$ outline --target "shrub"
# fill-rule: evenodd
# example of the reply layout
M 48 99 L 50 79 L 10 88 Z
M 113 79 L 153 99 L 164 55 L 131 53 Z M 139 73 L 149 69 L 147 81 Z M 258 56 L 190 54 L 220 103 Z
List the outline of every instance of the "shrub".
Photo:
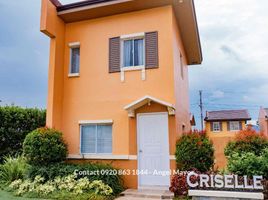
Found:
M 234 141 L 228 143 L 225 149 L 225 154 L 227 158 L 228 162 L 227 166 L 229 171 L 239 175 L 246 175 L 250 176 L 257 175 L 262 175 L 268 178 L 268 141 L 266 137 L 258 133 L 252 129 L 248 128 L 249 129 L 243 130 L 236 134 Z
M 262 175 L 267 178 L 268 178 L 268 148 L 266 149 L 265 149 L 261 155 L 257 155 L 251 152 L 241 153 L 243 154 L 235 153 L 228 157 L 228 170 L 232 172 L 241 176 L 246 175 L 251 176 L 258 175 Z
M 255 154 L 255 155 L 259 155 L 262 154 L 263 150 L 268 147 L 268 141 L 266 137 L 261 134 L 259 134 L 254 130 L 249 128 L 245 130 L 243 130 L 241 131 L 236 134 L 235 139 L 234 141 L 228 143 L 225 149 L 225 156 L 230 156 L 235 153 L 242 154 L 242 153 L 251 152 Z
M 5 184 L 9 183 L 17 179 L 23 179 L 27 170 L 28 165 L 27 164 L 25 158 L 21 156 L 18 156 L 14 158 L 12 157 L 6 157 L 4 158 L 4 162 L 1 166 L 0 164 L 0 181 Z
M 45 126 L 46 114 L 45 110 L 22 108 L 15 106 L 9 106 L 1 107 L 0 105 L 0 163 L 2 163 L 4 157 L 9 155 L 14 156 L 22 153 L 22 145 L 25 138 L 27 134 L 37 128 Z
M 60 178 L 61 177 L 57 177 L 53 180 L 45 182 L 44 178 L 40 176 L 35 177 L 34 181 L 28 180 L 23 181 L 20 179 L 16 180 L 9 185 L 10 189 L 16 192 L 16 195 L 21 196 L 30 193 L 38 197 L 52 198 L 57 193 L 65 193 L 66 198 L 68 199 L 69 194 L 73 194 L 78 196 L 81 194 L 88 194 L 93 193 L 96 195 L 105 196 L 109 196 L 113 194 L 112 188 L 105 184 L 101 181 L 97 180 L 90 182 L 87 177 L 80 179 L 76 179 L 74 174 L 68 176 Z
M 65 160 L 67 155 L 67 147 L 63 140 L 62 135 L 62 133 L 56 130 L 47 128 L 38 128 L 27 135 L 23 144 L 23 152 L 29 163 L 29 164 L 42 166 L 43 165 L 47 165 L 51 163 L 55 163 L 60 162 Z
M 196 131 L 185 134 L 177 141 L 176 147 L 176 151 L 175 155 L 176 157 L 177 167 L 181 170 L 188 170 L 193 168 L 197 169 L 202 172 L 203 172 L 207 171 L 213 167 L 214 163 L 214 150 L 212 142 L 210 141 L 204 132 L 199 132 Z
M 172 193 L 173 192 L 176 197 L 182 196 L 186 196 L 188 195 L 188 191 L 190 188 L 187 183 L 187 176 L 190 171 L 181 171 L 179 173 L 173 176 L 171 181 L 171 185 L 169 189 Z M 190 181 L 194 183 L 195 182 L 199 181 L 199 177 L 197 177 L 191 176 Z M 198 174 L 200 174 L 200 172 L 194 169 L 192 170 L 193 171 Z
M 123 185 L 123 181 L 114 168 L 109 165 L 96 163 L 81 164 L 77 164 L 57 163 L 59 164 L 55 164 L 46 166 L 31 166 L 28 170 L 27 177 L 32 180 L 37 176 L 39 175 L 43 177 L 47 181 L 55 179 L 57 177 L 64 177 L 70 174 L 78 173 L 76 174 L 78 174 L 77 178 L 82 178 L 86 177 L 91 181 L 97 180 L 101 180 L 106 184 L 110 186 L 113 190 L 114 194 L 118 194 L 122 192 L 124 190 Z M 116 172 L 114 173 L 100 173 L 106 171 L 105 170 L 109 172 Z M 99 173 L 95 173 L 95 172 L 99 172 Z

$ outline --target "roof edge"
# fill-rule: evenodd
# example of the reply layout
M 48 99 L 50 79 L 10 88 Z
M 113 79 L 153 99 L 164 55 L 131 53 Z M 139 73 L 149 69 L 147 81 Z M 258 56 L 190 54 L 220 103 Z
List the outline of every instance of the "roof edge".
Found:
M 240 118 L 226 119 L 209 119 L 205 118 L 204 121 L 210 122 L 217 121 L 239 121 L 246 120 L 250 120 L 253 118 Z
M 200 63 L 193 63 L 190 65 L 197 65 L 202 64 L 203 60 L 202 46 L 201 43 L 199 29 L 197 19 L 196 10 L 194 0 L 192 0 L 192 4 L 195 24 L 197 35 L 198 45 L 199 43 L 198 47 L 199 45 L 200 62 Z
M 58 0 L 50 0 L 51 3 L 58 8 L 58 7 L 62 6 L 61 2 Z
M 92 0 L 88 1 L 90 0 L 84 0 L 86 1 L 82 1 L 68 4 L 62 5 L 61 4 L 58 8 L 57 6 L 57 11 L 59 12 L 72 9 L 78 8 L 86 6 L 94 5 L 97 4 L 110 2 L 115 1 L 117 0 Z

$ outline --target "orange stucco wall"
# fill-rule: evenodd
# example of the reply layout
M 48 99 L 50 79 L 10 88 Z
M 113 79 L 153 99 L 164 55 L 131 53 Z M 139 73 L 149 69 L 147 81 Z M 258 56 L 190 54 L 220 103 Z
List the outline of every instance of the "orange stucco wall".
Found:
M 180 134 L 184 133 L 182 131 L 187 132 L 191 130 L 191 127 L 189 117 L 189 95 L 188 90 L 189 92 L 188 73 L 188 69 L 185 51 L 183 45 L 179 29 L 178 28 L 177 21 L 175 16 L 173 12 L 172 14 L 172 34 L 173 54 L 174 76 L 174 83 L 176 99 L 175 105 L 176 109 L 176 131 Z M 182 76 L 181 70 L 181 62 L 183 66 L 183 74 Z M 183 131 L 182 126 L 186 126 L 184 130 Z M 182 62 L 181 61 L 181 59 L 180 55 L 182 55 Z
M 234 139 L 235 135 L 238 132 L 236 131 L 228 131 L 227 127 L 227 123 L 228 122 L 224 121 L 222 123 L 222 131 L 218 132 L 213 132 L 211 131 L 210 122 L 206 122 L 205 124 L 206 132 L 211 140 L 212 140 L 214 148 L 215 148 L 215 168 L 217 168 L 221 169 L 226 168 L 227 162 L 227 160 L 224 154 L 224 150 L 227 144 Z M 246 125 L 245 121 L 242 121 L 242 129 L 246 129 Z
M 172 48 L 171 43 L 171 22 L 172 8 L 168 6 L 154 9 L 107 17 L 98 19 L 66 24 L 65 54 L 64 65 L 64 82 L 63 113 L 62 122 L 64 125 L 62 129 L 69 144 L 69 150 L 71 154 L 75 154 L 79 153 L 79 120 L 90 120 L 113 119 L 113 154 L 129 154 L 129 135 L 128 114 L 123 108 L 128 104 L 146 95 L 147 94 L 171 103 L 175 102 L 173 79 L 173 72 L 171 55 L 166 52 L 171 52 Z M 120 73 L 108 74 L 108 45 L 109 38 L 126 34 L 144 32 L 159 31 L 159 69 L 146 70 L 146 81 L 141 81 L 141 71 L 134 71 L 126 72 L 125 77 L 125 82 L 120 82 Z M 80 42 L 80 77 L 76 78 L 68 78 L 69 62 L 69 48 L 67 44 L 73 42 Z
M 136 118 L 129 118 L 130 133 L 129 136 L 130 136 L 129 141 L 129 147 L 130 147 L 129 151 L 131 155 L 137 155 L 137 143 Z M 134 170 L 138 168 L 138 161 L 136 160 L 104 160 L 106 161 L 101 161 L 103 163 L 107 163 L 119 169 L 125 169 Z M 175 148 L 176 140 L 180 136 L 176 133 L 175 128 L 175 116 L 169 116 L 168 121 L 169 125 L 169 137 L 170 151 L 170 155 L 174 155 L 175 153 Z M 150 105 L 146 105 L 136 110 L 136 114 L 141 113 L 163 112 L 167 112 L 167 108 L 161 105 L 152 102 Z M 125 187 L 130 188 L 137 188 L 138 184 L 138 176 L 132 174 L 123 177 Z M 170 167 L 171 171 L 176 170 L 176 163 L 174 159 L 170 159 Z M 76 163 L 83 162 L 101 162 L 99 161 L 101 160 L 78 160 L 76 161 L 71 161 Z
M 136 124 L 136 118 L 128 118 L 128 112 L 122 108 L 130 103 L 146 95 L 152 96 L 175 105 L 176 109 L 176 116 L 169 116 L 169 131 L 170 155 L 174 155 L 176 140 L 182 132 L 182 125 L 185 125 L 186 130 L 190 130 L 189 113 L 188 82 L 188 75 L 187 62 L 176 20 L 171 6 L 167 6 L 90 20 L 65 24 L 57 15 L 56 9 L 49 0 L 42 0 L 41 30 L 51 38 L 48 91 L 47 126 L 56 128 L 62 131 L 69 150 L 69 154 L 76 155 L 80 154 L 80 133 L 79 120 L 100 120 L 113 119 L 112 137 L 113 143 L 113 155 L 137 155 Z M 146 70 L 146 81 L 141 80 L 141 71 L 131 71 L 125 72 L 125 81 L 121 82 L 119 73 L 108 73 L 109 38 L 123 35 L 151 31 L 158 31 L 159 39 L 159 68 Z M 80 77 L 68 77 L 70 57 L 70 50 L 68 44 L 74 42 L 80 42 Z M 117 168 L 137 169 L 137 160 L 111 160 L 106 162 L 112 162 Z M 153 103 L 149 106 L 140 107 L 136 112 L 167 112 L 167 108 Z M 137 177 L 125 177 L 127 187 L 137 187 Z M 180 55 L 180 51 L 184 58 L 184 80 L 180 75 Z M 176 168 L 175 160 L 171 160 L 171 170 Z
M 61 130 L 62 112 L 63 91 L 63 87 L 64 57 L 65 35 L 65 25 L 63 21 L 57 16 L 57 12 L 55 7 L 50 1 L 46 0 L 42 0 L 41 6 L 42 13 L 41 15 L 40 30 L 51 37 L 50 43 L 49 66 L 48 79 L 48 87 L 47 110 L 47 117 L 46 122 L 47 126 L 56 128 Z

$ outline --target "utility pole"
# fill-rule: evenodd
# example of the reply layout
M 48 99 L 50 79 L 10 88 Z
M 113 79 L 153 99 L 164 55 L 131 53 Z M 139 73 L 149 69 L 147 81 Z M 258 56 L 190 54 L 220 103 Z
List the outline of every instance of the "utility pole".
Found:
M 204 128 L 203 125 L 203 107 L 202 94 L 202 90 L 199 91 L 200 103 L 199 105 L 200 109 L 201 122 L 201 126 L 202 132 Z

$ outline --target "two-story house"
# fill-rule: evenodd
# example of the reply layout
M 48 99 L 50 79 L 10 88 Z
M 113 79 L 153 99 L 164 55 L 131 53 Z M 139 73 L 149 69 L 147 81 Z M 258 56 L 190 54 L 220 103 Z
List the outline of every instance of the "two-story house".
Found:
M 180 134 L 191 129 L 188 90 L 188 66 L 202 63 L 202 57 L 195 11 L 193 0 L 89 0 L 66 5 L 62 5 L 58 0 L 42 0 L 41 31 L 50 37 L 50 49 L 47 114 L 47 126 L 61 130 L 68 145 L 69 153 L 69 159 L 110 163 L 119 169 L 138 170 L 145 173 L 133 174 L 124 177 L 126 186 L 131 188 L 157 186 L 167 187 L 170 183 L 170 176 L 165 176 L 147 173 L 152 171 L 165 172 L 176 168 L 175 157 L 175 143 Z
M 224 149 L 229 141 L 230 141 L 234 138 L 235 134 L 236 133 L 246 128 L 247 121 L 252 119 L 251 118 L 247 110 L 222 110 L 220 111 L 212 111 L 206 112 L 205 122 L 205 126 L 206 132 L 211 140 L 212 140 L 214 145 L 215 151 L 215 165 L 220 168 L 225 168 L 227 163 L 224 154 Z
M 265 108 L 261 107 L 259 111 L 259 115 L 258 122 L 260 130 L 260 132 L 264 134 L 266 136 L 268 136 L 268 108 Z

